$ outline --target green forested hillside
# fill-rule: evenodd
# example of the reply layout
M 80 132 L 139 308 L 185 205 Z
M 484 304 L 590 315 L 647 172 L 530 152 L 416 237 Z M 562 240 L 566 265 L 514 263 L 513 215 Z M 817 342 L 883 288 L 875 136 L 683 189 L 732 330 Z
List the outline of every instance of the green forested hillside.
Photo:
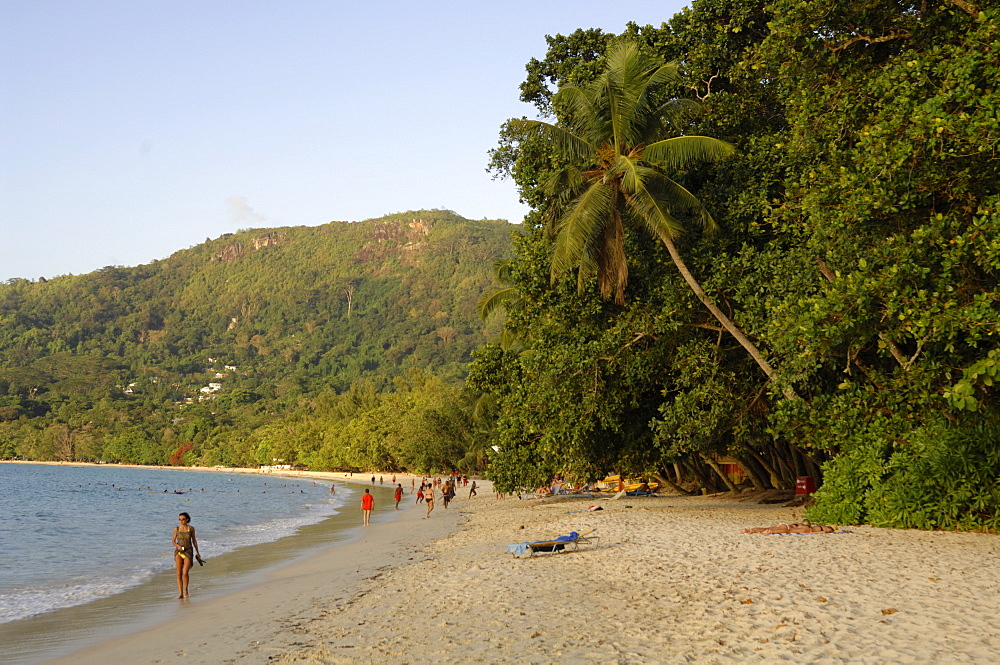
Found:
M 442 390 L 462 379 L 472 350 L 486 341 L 488 332 L 476 315 L 476 302 L 492 285 L 492 261 L 508 252 L 511 227 L 502 221 L 471 221 L 446 211 L 419 211 L 356 223 L 334 222 L 323 226 L 243 230 L 178 252 L 164 260 L 133 268 L 108 267 L 90 274 L 35 282 L 17 279 L 0 286 L 0 454 L 42 458 L 111 459 L 160 463 L 187 443 L 199 461 L 254 463 L 259 455 L 233 453 L 233 440 L 273 421 L 315 411 L 321 394 L 328 403 L 351 387 L 377 395 L 433 384 Z

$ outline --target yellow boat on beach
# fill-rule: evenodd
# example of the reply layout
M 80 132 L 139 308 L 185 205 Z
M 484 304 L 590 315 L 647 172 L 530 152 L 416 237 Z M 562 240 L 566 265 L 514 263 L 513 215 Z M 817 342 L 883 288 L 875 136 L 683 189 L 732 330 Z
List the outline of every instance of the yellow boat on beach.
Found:
M 636 492 L 643 485 L 645 481 L 633 478 L 629 478 L 621 479 L 620 475 L 608 476 L 597 484 L 597 488 L 602 492 L 609 492 L 611 493 L 621 491 L 623 484 L 625 492 Z M 654 492 L 659 488 L 659 483 L 655 482 L 648 482 L 647 484 L 650 492 Z

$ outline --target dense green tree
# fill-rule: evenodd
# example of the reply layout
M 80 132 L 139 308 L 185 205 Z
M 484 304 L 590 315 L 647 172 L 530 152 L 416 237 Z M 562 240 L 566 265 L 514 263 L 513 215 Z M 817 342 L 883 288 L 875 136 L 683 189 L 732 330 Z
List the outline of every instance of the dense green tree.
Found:
M 787 120 L 786 195 L 769 211 L 768 222 L 785 240 L 782 258 L 774 262 L 786 290 L 767 302 L 767 336 L 787 376 L 808 393 L 808 409 L 780 407 L 774 425 L 789 438 L 822 446 L 834 454 L 813 516 L 840 521 L 877 520 L 880 524 L 908 526 L 918 512 L 925 514 L 924 525 L 952 520 L 901 494 L 902 481 L 922 487 L 937 480 L 919 475 L 942 467 L 928 462 L 937 449 L 924 443 L 932 435 L 955 444 L 953 453 L 973 468 L 987 459 L 964 445 L 969 432 L 995 432 L 981 425 L 998 419 L 989 367 L 1000 320 L 997 239 L 1000 235 L 997 162 L 992 154 L 998 131 L 996 116 L 1000 46 L 996 8 L 970 12 L 955 2 L 838 4 L 823 9 L 803 3 L 777 2 L 769 36 L 747 65 L 776 82 L 784 97 Z M 983 498 L 989 490 L 955 486 L 950 490 Z

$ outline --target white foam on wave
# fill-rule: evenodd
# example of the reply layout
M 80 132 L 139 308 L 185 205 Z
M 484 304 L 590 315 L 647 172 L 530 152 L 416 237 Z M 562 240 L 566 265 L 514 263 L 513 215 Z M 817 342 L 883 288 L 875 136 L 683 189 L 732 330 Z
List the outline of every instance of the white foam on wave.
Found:
M 329 502 L 317 504 L 304 504 L 306 512 L 300 515 L 275 519 L 263 522 L 242 525 L 225 530 L 209 539 L 204 539 L 200 544 L 207 558 L 209 550 L 215 556 L 249 546 L 272 542 L 295 534 L 303 527 L 318 523 L 338 512 L 344 501 L 333 496 Z
M 124 575 L 88 581 L 73 581 L 58 585 L 13 589 L 0 596 L 0 623 L 6 623 L 35 616 L 60 609 L 81 605 L 123 592 L 142 583 L 153 575 L 155 570 L 151 569 L 129 571 Z

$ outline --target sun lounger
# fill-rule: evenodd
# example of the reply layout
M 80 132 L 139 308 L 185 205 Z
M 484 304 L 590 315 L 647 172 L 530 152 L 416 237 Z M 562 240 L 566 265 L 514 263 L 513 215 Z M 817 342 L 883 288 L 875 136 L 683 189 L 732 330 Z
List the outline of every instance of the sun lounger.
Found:
M 578 549 L 580 545 L 592 545 L 596 547 L 600 538 L 588 535 L 594 531 L 590 530 L 582 534 L 575 532 L 551 540 L 513 544 L 507 547 L 507 551 L 519 557 L 526 552 L 530 552 L 529 556 L 533 556 L 537 553 L 558 553 Z

